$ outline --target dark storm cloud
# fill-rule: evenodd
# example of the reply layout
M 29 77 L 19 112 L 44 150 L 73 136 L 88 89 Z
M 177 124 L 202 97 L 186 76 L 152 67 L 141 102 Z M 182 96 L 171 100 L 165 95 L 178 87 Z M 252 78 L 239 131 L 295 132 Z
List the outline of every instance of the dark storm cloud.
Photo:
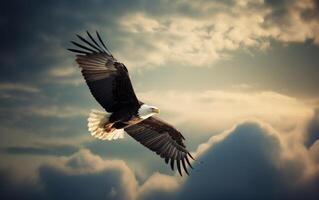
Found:
M 127 0 L 123 1 L 110 0 L 104 1 L 86 1 L 82 0 L 77 2 L 60 0 L 54 1 L 37 1 L 13 1 L 5 2 L 0 11 L 1 14 L 0 19 L 2 36 L 0 40 L 1 44 L 1 51 L 0 49 L 2 72 L 7 75 L 1 77 L 1 81 L 15 81 L 20 80 L 37 82 L 33 78 L 41 79 L 42 72 L 48 69 L 48 67 L 60 62 L 65 59 L 64 55 L 68 55 L 67 51 L 63 52 L 68 45 L 68 41 L 74 38 L 74 33 L 82 33 L 87 30 L 97 29 L 102 26 L 106 28 L 108 35 L 124 35 L 118 29 L 116 19 L 131 12 L 138 11 L 146 11 L 151 14 L 163 14 L 164 10 L 174 11 L 179 10 L 173 2 L 168 7 L 167 2 L 159 1 L 131 1 Z M 194 10 L 190 13 L 197 13 Z
M 114 27 L 114 19 L 119 16 L 138 5 L 131 1 L 87 1 L 79 1 L 75 2 L 58 0 L 59 1 L 14 1 L 6 2 L 1 8 L 1 32 L 5 34 L 1 38 L 1 63 L 3 72 L 7 75 L 2 77 L 2 81 L 25 80 L 30 80 L 33 78 L 39 78 L 40 73 L 47 69 L 47 67 L 56 63 L 62 58 L 61 53 L 57 53 L 57 50 L 65 50 L 60 47 L 66 47 L 68 42 L 78 30 L 88 30 L 97 25 L 103 24 L 111 31 Z M 67 54 L 66 50 L 63 54 Z
M 306 21 L 310 21 L 319 20 L 319 2 L 318 0 L 314 0 L 314 8 L 309 9 L 305 9 L 301 14 L 301 17 Z
M 23 200 L 30 199 L 46 199 L 50 200 L 61 199 L 77 199 L 81 200 L 92 199 L 125 199 L 125 192 L 118 189 L 122 188 L 120 180 L 120 171 L 115 170 L 111 171 L 102 171 L 97 173 L 77 174 L 71 175 L 50 166 L 42 166 L 39 170 L 39 175 L 41 180 L 42 188 L 40 189 L 33 185 L 19 185 L 11 184 L 10 181 L 4 173 L 0 175 L 0 195 L 1 199 Z
M 118 30 L 117 19 L 122 16 L 135 11 L 144 11 L 153 15 L 180 13 L 185 13 L 190 10 L 188 16 L 199 12 L 191 9 L 191 5 L 185 4 L 181 5 L 164 1 L 131 1 L 127 0 L 123 1 L 110 0 L 104 1 L 86 1 L 82 0 L 77 2 L 60 0 L 54 1 L 37 1 L 13 1 L 5 2 L 0 9 L 0 18 L 2 37 L 0 38 L 1 46 L 0 53 L 2 72 L 6 76 L 1 76 L 1 81 L 15 81 L 34 82 L 38 83 L 44 79 L 43 74 L 49 67 L 62 62 L 66 59 L 65 55 L 71 54 L 64 49 L 69 46 L 68 41 L 74 38 L 74 33 L 82 33 L 86 30 L 93 30 L 102 27 L 106 27 L 105 31 L 108 37 L 121 35 L 125 37 L 125 33 Z
M 39 170 L 41 179 L 46 191 L 46 195 L 51 199 L 103 199 L 124 199 L 125 192 L 118 190 L 122 186 L 119 179 L 120 175 L 120 172 L 115 170 L 106 172 L 104 171 L 97 173 L 92 174 L 70 175 L 51 167 L 45 166 L 47 167 L 43 167 Z
M 57 159 L 55 163 L 41 165 L 36 169 L 37 179 L 39 181 L 31 182 L 15 182 L 10 176 L 13 170 L 3 170 L 0 174 L 0 198 L 3 199 L 59 199 L 132 199 L 136 194 L 136 183 L 134 177 L 123 161 L 105 161 L 85 150 L 81 150 L 66 159 L 67 160 L 61 162 Z
M 266 22 L 269 23 L 278 23 L 284 25 L 285 25 L 290 22 L 289 21 L 288 13 L 289 9 L 289 5 L 291 5 L 292 4 L 288 2 L 290 1 L 282 0 L 277 1 L 275 0 L 266 0 L 265 3 L 272 8 L 272 10 L 270 14 L 266 17 Z
M 270 199 L 279 195 L 279 191 L 283 189 L 279 174 L 274 165 L 274 157 L 278 151 L 278 141 L 274 138 L 265 135 L 258 125 L 254 124 L 245 124 L 236 128 L 231 135 L 208 150 L 201 157 L 204 163 L 201 165 L 197 165 L 198 172 L 191 175 L 181 192 L 182 197 L 191 199 L 204 193 L 204 198 L 209 199 L 212 197 L 219 199 Z M 206 180 L 206 184 L 197 184 L 204 179 Z M 193 191 L 188 193 L 188 190 Z
M 82 120 L 80 108 L 84 109 L 88 102 L 95 106 L 94 99 L 82 92 L 87 90 L 85 85 L 78 86 L 60 85 L 48 82 L 51 76 L 47 72 L 54 65 L 65 66 L 67 62 L 66 56 L 71 55 L 65 50 L 69 45 L 69 40 L 74 37 L 74 34 L 95 28 L 91 27 L 100 24 L 108 25 L 108 30 L 112 31 L 114 27 L 114 18 L 124 13 L 129 9 L 133 9 L 135 5 L 131 1 L 127 1 L 124 5 L 117 1 L 91 1 L 93 2 L 79 1 L 59 1 L 12 1 L 3 3 L 0 9 L 0 15 L 1 31 L 3 34 L 1 38 L 0 57 L 1 72 L 0 81 L 0 96 L 1 110 L 0 115 L 2 134 L 5 137 L 11 134 L 6 131 L 13 127 L 20 129 L 22 135 L 27 132 L 31 132 L 40 135 L 70 136 L 78 133 L 82 130 L 86 130 L 85 119 Z M 24 86 L 30 85 L 39 91 L 27 93 L 31 89 Z M 63 107 L 67 107 L 70 105 L 74 105 L 73 114 L 71 108 L 63 111 Z M 67 116 L 63 118 L 57 117 L 60 114 Z M 76 74 L 80 78 L 81 74 Z M 59 81 L 57 77 L 54 81 Z M 77 117 L 76 112 L 79 113 Z
M 36 200 L 45 199 L 45 196 L 42 190 L 33 185 L 23 185 L 23 186 L 12 183 L 10 179 L 10 173 L 8 173 L 8 171 L 3 170 L 1 171 L 0 172 L 0 198 L 2 199 L 23 200 Z
M 200 159 L 205 163 L 194 165 L 199 170 L 193 173 L 182 188 L 180 192 L 181 199 L 192 199 L 200 197 L 203 199 L 209 199 L 213 198 L 220 199 L 305 199 L 317 199 L 319 190 L 316 179 L 300 184 L 296 186 L 290 181 L 291 177 L 285 178 L 284 174 L 288 171 L 293 170 L 291 174 L 295 176 L 298 172 L 294 171 L 296 167 L 296 163 L 292 163 L 283 169 L 278 168 L 277 164 L 279 159 L 280 149 L 279 140 L 275 137 L 268 134 L 257 124 L 251 123 L 247 123 L 239 126 L 226 138 L 222 141 L 214 145 L 203 154 Z
M 291 14 L 296 14 L 300 16 L 305 22 L 308 22 L 312 20 L 319 20 L 318 0 L 314 0 L 311 2 L 315 5 L 311 8 L 310 8 L 306 5 L 305 8 L 296 6 L 296 3 L 300 5 L 302 4 L 306 4 L 307 2 L 298 1 L 292 0 L 294 1 L 286 0 L 266 0 L 265 3 L 268 6 L 272 9 L 270 14 L 266 17 L 266 24 L 269 23 L 273 24 L 274 23 L 283 26 L 290 26 L 290 25 L 295 23 L 296 22 L 291 19 L 293 19 Z

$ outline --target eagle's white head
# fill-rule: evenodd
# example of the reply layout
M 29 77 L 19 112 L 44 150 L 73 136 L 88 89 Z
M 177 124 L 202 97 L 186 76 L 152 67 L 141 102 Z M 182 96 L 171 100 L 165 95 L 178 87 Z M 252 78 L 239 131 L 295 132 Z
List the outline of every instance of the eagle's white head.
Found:
M 144 104 L 139 108 L 138 112 L 138 116 L 143 119 L 145 119 L 154 115 L 155 114 L 159 113 L 160 112 L 159 108 L 158 108 L 154 106 L 150 106 L 146 104 Z

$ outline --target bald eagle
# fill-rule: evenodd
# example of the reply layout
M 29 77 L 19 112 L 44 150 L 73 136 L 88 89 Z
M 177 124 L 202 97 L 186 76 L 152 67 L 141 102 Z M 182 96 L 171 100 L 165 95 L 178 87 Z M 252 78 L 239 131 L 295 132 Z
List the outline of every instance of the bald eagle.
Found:
M 95 40 L 87 30 L 87 40 L 78 34 L 77 36 L 82 42 L 82 44 L 72 41 L 70 42 L 78 48 L 69 48 L 68 50 L 76 53 L 76 61 L 81 69 L 82 74 L 89 88 L 91 93 L 97 101 L 106 111 L 92 110 L 89 115 L 88 122 L 88 128 L 91 135 L 98 139 L 107 140 L 112 140 L 124 137 L 125 132 L 146 147 L 155 152 L 163 158 L 168 165 L 169 162 L 173 171 L 175 162 L 178 172 L 182 177 L 181 164 L 186 174 L 189 174 L 185 162 L 192 168 L 188 157 L 193 158 L 182 141 L 185 140 L 182 134 L 171 125 L 152 115 L 159 113 L 158 108 L 139 101 L 133 89 L 126 66 L 115 59 L 102 40 L 97 31 Z

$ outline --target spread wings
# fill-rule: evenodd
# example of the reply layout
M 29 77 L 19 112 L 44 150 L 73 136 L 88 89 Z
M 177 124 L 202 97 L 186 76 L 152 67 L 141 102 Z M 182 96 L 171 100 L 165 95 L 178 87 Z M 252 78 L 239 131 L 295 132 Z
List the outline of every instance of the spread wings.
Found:
M 78 54 L 76 60 L 82 70 L 81 71 L 84 78 L 93 96 L 106 111 L 110 112 L 114 112 L 124 108 L 138 109 L 142 103 L 138 101 L 132 86 L 127 69 L 124 64 L 118 62 L 109 51 L 101 39 L 100 35 L 96 31 L 97 41 L 87 32 L 89 39 L 85 39 L 77 34 L 82 43 L 72 42 L 78 49 L 67 49 Z M 158 154 L 164 159 L 167 164 L 169 161 L 173 171 L 174 169 L 175 162 L 180 175 L 182 175 L 181 164 L 188 175 L 187 167 L 185 161 L 192 167 L 189 161 L 188 157 L 193 159 L 191 155 L 187 150 L 183 142 L 184 138 L 180 132 L 170 125 L 154 117 L 151 117 L 125 129 L 125 131 L 135 139 L 145 146 Z
M 126 132 L 136 140 L 151 150 L 155 152 L 163 158 L 164 158 L 166 163 L 170 162 L 172 170 L 174 170 L 174 166 L 175 162 L 180 175 L 182 175 L 181 168 L 181 163 L 185 171 L 188 175 L 187 167 L 185 162 L 185 160 L 192 169 L 192 167 L 189 161 L 188 156 L 193 159 L 192 155 L 187 151 L 183 142 L 184 138 L 180 132 L 170 125 L 163 121 L 159 119 L 154 117 L 150 117 L 137 124 L 131 126 L 125 129 Z
M 130 80 L 127 69 L 124 64 L 118 62 L 109 51 L 101 39 L 100 35 L 96 32 L 97 37 L 99 42 L 93 38 L 88 31 L 87 34 L 91 41 L 90 41 L 78 35 L 76 36 L 82 41 L 82 45 L 76 42 L 71 42 L 79 49 L 67 49 L 78 54 L 76 61 L 81 69 L 82 74 L 93 96 L 106 111 L 113 112 L 124 107 L 138 108 L 139 104 Z

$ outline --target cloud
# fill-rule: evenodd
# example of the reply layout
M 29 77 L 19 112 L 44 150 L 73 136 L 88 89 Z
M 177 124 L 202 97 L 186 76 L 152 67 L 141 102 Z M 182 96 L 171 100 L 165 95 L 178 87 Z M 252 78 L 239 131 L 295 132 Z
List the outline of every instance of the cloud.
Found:
M 311 147 L 316 140 L 319 139 L 319 110 L 317 109 L 314 114 L 312 119 L 310 121 L 307 128 L 307 132 L 305 136 L 305 144 L 307 147 Z
M 40 89 L 34 86 L 26 85 L 27 84 L 15 83 L 0 83 L 0 91 L 20 91 L 30 93 L 36 93 L 40 92 Z
M 42 81 L 47 84 L 62 85 L 67 86 L 65 85 L 74 86 L 78 86 L 86 84 L 81 75 L 80 70 L 79 70 L 74 66 L 69 64 L 69 61 L 64 64 L 61 63 L 57 66 L 53 66 L 48 69 L 46 73 L 43 73 L 43 76 L 46 76 L 46 79 Z
M 207 142 L 200 145 L 197 150 L 196 161 L 193 163 L 196 170 L 192 170 L 190 175 L 180 187 L 176 188 L 174 192 L 162 190 L 158 190 L 152 194 L 146 193 L 153 199 L 162 199 L 163 196 L 169 199 L 193 199 L 195 198 L 208 199 L 214 198 L 219 199 L 316 199 L 318 195 L 319 170 L 318 165 L 318 148 L 317 141 L 309 150 L 303 144 L 303 140 L 291 140 L 286 137 L 268 124 L 255 121 L 247 121 L 236 125 L 236 126 L 218 135 L 212 136 Z
M 42 94 L 42 88 L 40 88 L 34 84 L 20 83 L 9 81 L 11 82 L 1 82 L 0 85 L 0 101 L 7 101 L 5 100 L 12 101 L 27 101 L 33 97 Z
M 162 91 L 140 93 L 139 96 L 144 102 L 158 106 L 163 111 L 159 117 L 169 122 L 182 132 L 187 139 L 186 143 L 189 149 L 193 151 L 202 143 L 213 135 L 218 134 L 241 121 L 246 121 L 247 119 L 258 120 L 271 125 L 296 148 L 300 148 L 299 145 L 295 145 L 295 141 L 303 141 L 305 137 L 303 129 L 309 119 L 313 119 L 313 112 L 312 108 L 297 99 L 273 92 L 237 91 L 227 91 L 212 90 L 192 92 Z M 37 155 L 62 155 L 66 156 L 71 154 L 72 152 L 59 151 L 51 145 L 63 145 L 88 148 L 95 154 L 99 155 L 105 159 L 116 158 L 125 160 L 128 166 L 132 168 L 139 180 L 145 180 L 156 171 L 167 174 L 171 174 L 169 167 L 163 164 L 162 160 L 156 157 L 142 146 L 136 143 L 131 138 L 121 141 L 121 145 L 114 143 L 105 145 L 105 143 L 98 141 L 93 141 L 87 132 L 86 125 L 86 110 L 81 115 L 76 108 L 64 111 L 63 106 L 58 106 L 51 115 L 45 115 L 35 114 L 30 110 L 27 112 L 16 112 L 19 113 L 29 113 L 29 115 L 18 114 L 22 118 L 15 123 L 20 125 L 14 128 L 3 128 L 12 124 L 11 119 L 2 126 L 3 138 L 0 146 L 17 156 L 23 156 L 23 153 L 31 152 L 25 157 Z M 57 112 L 63 112 L 69 114 L 66 116 L 55 116 Z M 32 117 L 32 126 L 23 119 Z M 176 107 L 176 102 L 180 103 Z M 121 148 L 124 144 L 125 149 Z
M 15 200 L 22 199 L 20 200 L 44 199 L 45 197 L 42 192 L 41 188 L 37 187 L 37 186 L 32 184 L 28 185 L 18 185 L 14 183 L 10 180 L 11 178 L 9 173 L 5 170 L 1 170 L 0 173 L 0 192 L 1 198 L 6 199 L 11 199 Z
M 194 171 L 180 191 L 182 199 L 192 199 L 199 196 L 209 200 L 212 196 L 218 199 L 288 199 L 293 197 L 311 199 L 315 199 L 318 194 L 318 189 L 316 183 L 317 180 L 312 179 L 317 177 L 312 175 L 309 179 L 304 179 L 305 161 L 308 158 L 302 157 L 296 157 L 292 159 L 286 159 L 284 155 L 286 151 L 283 138 L 265 126 L 257 123 L 244 123 L 237 126 L 232 130 L 223 138 L 216 142 L 210 145 L 210 147 L 203 152 L 199 158 L 204 164 L 196 163 L 197 171 Z
M 316 161 L 318 169 L 319 167 L 319 140 L 316 140 L 312 145 L 311 147 L 310 145 L 309 151 L 311 155 L 312 158 Z
M 43 75 L 48 72 L 58 76 L 70 74 L 70 69 L 53 70 L 48 68 L 55 66 L 70 66 L 72 62 L 66 51 L 68 41 L 74 38 L 75 33 L 82 33 L 86 30 L 100 30 L 105 38 L 113 38 L 109 45 L 118 59 L 132 68 L 163 66 L 191 66 L 202 67 L 213 66 L 217 61 L 231 58 L 234 51 L 245 49 L 263 51 L 272 47 L 272 40 L 285 43 L 302 42 L 311 39 L 318 45 L 318 4 L 313 0 L 299 1 L 280 1 L 276 4 L 271 1 L 252 1 L 248 0 L 232 1 L 208 1 L 204 0 L 196 1 L 146 1 L 142 0 L 119 3 L 113 0 L 105 2 L 95 1 L 89 3 L 82 1 L 75 5 L 67 1 L 60 1 L 56 4 L 38 1 L 32 2 L 38 9 L 28 7 L 25 2 L 12 3 L 7 1 L 5 8 L 15 8 L 17 12 L 13 13 L 2 10 L 2 22 L 7 29 L 1 41 L 3 47 L 1 60 L 6 76 L 1 77 L 1 81 L 10 81 L 45 82 L 47 78 Z M 79 84 L 75 79 L 71 84 Z M 32 27 L 26 26 L 33 23 Z M 23 38 L 19 33 L 23 32 Z
M 161 108 L 162 112 L 159 116 L 173 125 L 184 134 L 187 139 L 186 144 L 191 151 L 195 150 L 197 146 L 207 140 L 211 135 L 219 133 L 239 122 L 249 119 L 258 120 L 270 124 L 279 131 L 283 135 L 296 137 L 295 139 L 299 141 L 303 139 L 302 128 L 306 121 L 313 117 L 313 111 L 311 107 L 299 100 L 288 96 L 273 92 L 239 91 L 231 91 L 210 90 L 206 91 L 186 91 L 182 92 L 174 91 L 154 91 L 137 94 L 141 100 L 149 104 L 155 105 Z M 78 106 L 64 106 L 60 104 L 52 109 L 50 105 L 44 106 L 36 106 L 31 108 L 41 108 L 39 112 L 35 112 L 34 109 L 17 111 L 15 117 L 19 117 L 17 121 L 10 119 L 4 122 L 2 127 L 3 137 L 1 144 L 2 148 L 21 147 L 22 149 L 26 147 L 36 148 L 40 143 L 44 148 L 48 145 L 48 151 L 51 151 L 50 145 L 54 144 L 73 145 L 77 147 L 83 146 L 89 149 L 94 153 L 105 158 L 119 158 L 125 160 L 129 166 L 138 169 L 134 171 L 138 176 L 144 180 L 155 171 L 170 174 L 169 167 L 163 164 L 161 159 L 154 158 L 153 154 L 137 144 L 131 138 L 121 141 L 127 149 L 123 149 L 117 143 L 105 145 L 106 144 L 98 141 L 93 141 L 87 132 L 86 123 L 87 110 L 79 109 Z M 26 116 L 34 123 L 31 124 L 25 121 Z M 11 128 L 13 123 L 18 124 L 15 128 Z M 114 152 L 109 155 L 104 152 Z M 176 102 L 180 103 L 176 107 Z M 29 108 L 26 104 L 25 108 Z
M 32 167 L 24 168 L 21 166 L 11 166 L 11 168 L 1 168 L 0 181 L 0 185 L 9 183 L 9 186 L 2 188 L 1 195 L 11 199 L 37 199 L 41 198 L 52 199 L 71 199 L 69 198 L 86 199 L 90 198 L 99 199 L 125 199 L 129 200 L 140 199 L 144 199 L 148 198 L 154 194 L 164 191 L 163 195 L 168 196 L 166 193 L 172 193 L 180 186 L 180 180 L 164 174 L 156 173 L 149 177 L 141 184 L 139 184 L 134 174 L 124 161 L 120 160 L 105 160 L 98 156 L 93 154 L 88 149 L 82 149 L 69 156 L 50 157 L 37 157 L 35 161 L 33 157 L 29 157 L 29 162 L 36 161 Z M 20 157 L 15 162 L 21 162 L 26 157 Z M 16 191 L 22 191 L 18 195 Z M 26 192 L 23 188 L 27 188 Z M 21 173 L 25 173 L 23 176 Z
M 155 173 L 147 179 L 144 183 L 144 184 L 140 186 L 139 191 L 139 199 L 155 199 L 153 198 L 162 199 L 171 199 L 176 194 L 174 194 L 179 188 L 181 183 L 180 182 L 176 177 L 166 175 L 158 173 Z
M 48 198 L 87 198 L 91 197 L 100 198 L 106 196 L 110 199 L 192 199 L 199 196 L 209 199 L 213 196 L 220 199 L 235 199 L 244 197 L 246 199 L 261 199 L 272 198 L 285 199 L 295 197 L 307 197 L 307 199 L 315 199 L 318 190 L 317 186 L 318 180 L 318 146 L 316 142 L 309 149 L 304 146 L 302 138 L 291 136 L 287 137 L 267 123 L 255 121 L 247 121 L 236 125 L 232 128 L 212 137 L 206 142 L 200 145 L 196 151 L 196 160 L 193 164 L 195 169 L 191 171 L 191 175 L 183 180 L 173 176 L 155 173 L 149 177 L 142 183 L 138 182 L 135 175 L 125 162 L 120 160 L 105 160 L 85 149 L 79 151 L 69 156 L 55 157 L 39 159 L 33 168 L 33 176 L 37 176 L 34 188 L 30 193 Z M 20 184 L 26 184 L 28 179 L 20 174 L 18 179 Z M 10 169 L 17 171 L 17 165 Z M 37 187 L 41 188 L 41 192 L 36 192 Z M 26 178 L 21 183 L 21 176 Z M 16 183 L 12 188 L 18 187 Z M 25 167 L 23 172 L 28 171 Z M 22 162 L 18 160 L 14 162 Z
M 224 139 L 213 145 L 202 154 L 200 158 L 204 163 L 195 165 L 198 169 L 189 178 L 181 192 L 182 198 L 192 199 L 201 194 L 203 197 L 208 199 L 213 196 L 219 199 L 250 199 L 257 198 L 262 199 L 268 196 L 270 198 L 275 197 L 277 193 L 273 194 L 276 190 L 280 190 L 280 176 L 277 172 L 275 164 L 279 153 L 280 143 L 275 137 L 266 135 L 262 129 L 254 124 L 244 124 L 237 127 Z M 199 180 L 205 180 L 206 184 L 199 184 Z
M 228 1 L 224 3 L 216 1 L 186 1 L 170 2 L 168 6 L 172 12 L 160 15 L 145 11 L 130 12 L 119 19 L 119 26 L 131 36 L 125 39 L 126 46 L 119 50 L 119 55 L 126 55 L 119 58 L 132 67 L 172 65 L 185 66 L 211 66 L 217 61 L 221 59 L 227 59 L 232 56 L 230 52 L 241 49 L 255 49 L 263 51 L 269 49 L 271 40 L 287 43 L 292 42 L 303 42 L 309 39 L 313 39 L 315 44 L 319 44 L 318 31 L 319 17 L 311 17 L 312 20 L 304 20 L 303 14 L 309 12 L 318 13 L 316 7 L 315 1 L 280 1 L 276 4 L 269 1 Z M 190 8 L 189 12 L 179 12 L 183 8 Z M 139 58 L 143 55 L 143 59 Z
M 19 80 L 27 82 L 41 82 L 47 78 L 43 75 L 49 67 L 63 65 L 69 56 L 66 49 L 68 41 L 73 37 L 75 33 L 85 30 L 93 30 L 100 29 L 101 23 L 106 24 L 114 30 L 113 20 L 128 10 L 126 6 L 130 5 L 129 8 L 132 9 L 137 5 L 128 0 L 125 4 L 112 0 L 105 2 L 95 1 L 90 3 L 83 1 L 74 4 L 69 1 L 62 1 L 58 0 L 55 4 L 49 2 L 33 1 L 31 6 L 23 2 L 6 2 L 4 6 L 8 9 L 13 9 L 17 12 L 8 12 L 5 8 L 1 9 L 1 21 L 2 27 L 6 27 L 3 31 L 5 36 L 1 38 L 1 58 L 0 62 L 3 67 L 3 72 L 7 75 L 0 78 L 5 81 Z M 33 24 L 29 27 L 27 24 Z M 69 66 L 72 63 L 68 62 Z
M 270 91 L 259 92 L 253 91 L 211 90 L 205 91 L 186 91 L 182 92 L 172 91 L 154 91 L 138 93 L 139 98 L 146 103 L 155 105 L 163 110 L 162 117 L 176 125 L 195 124 L 200 121 L 201 131 L 223 130 L 241 121 L 248 119 L 258 119 L 268 123 L 284 132 L 288 132 L 311 118 L 313 114 L 313 108 L 299 100 L 289 96 Z M 175 105 L 178 101 L 178 106 Z
M 303 102 L 302 100 L 275 92 L 269 91 L 233 90 L 210 90 L 184 91 L 162 90 L 137 93 L 140 100 L 150 105 L 154 105 L 160 108 L 161 112 L 158 116 L 172 125 L 182 132 L 186 139 L 186 145 L 192 152 L 200 144 L 209 139 L 212 135 L 217 134 L 242 121 L 251 120 L 258 120 L 270 124 L 284 135 L 292 135 L 299 138 L 304 138 L 303 129 L 308 120 L 312 119 L 313 113 L 313 106 Z M 102 143 L 96 142 L 85 145 L 93 152 L 101 156 L 105 156 L 104 152 L 117 149 L 112 156 L 117 156 L 126 160 L 131 160 L 130 157 L 135 157 L 140 154 L 145 155 L 142 157 L 138 158 L 139 162 L 151 168 L 145 171 L 153 172 L 154 169 L 159 170 L 163 173 L 169 173 L 169 170 L 165 170 L 166 166 L 161 168 L 153 164 L 149 165 L 149 159 L 142 159 L 146 156 L 152 160 L 152 154 L 143 151 L 143 149 L 138 147 L 133 143 L 126 144 L 127 148 L 131 149 L 129 154 L 125 152 L 115 144 L 111 144 L 106 146 Z M 138 148 L 138 152 L 134 150 Z
M 28 114 L 41 116 L 44 117 L 52 117 L 65 118 L 79 116 L 87 116 L 88 110 L 89 109 L 78 108 L 80 107 L 68 106 L 64 106 L 50 105 L 52 106 L 46 105 L 48 106 L 35 106 L 26 108 Z
M 291 1 L 283 0 L 277 2 L 268 0 L 264 2 L 271 8 L 271 12 L 265 17 L 265 22 L 266 26 L 270 27 L 274 27 L 275 32 L 277 32 L 276 37 L 280 40 L 286 42 L 301 42 L 307 39 L 313 39 L 315 44 L 319 44 L 318 31 L 318 24 L 319 20 L 318 13 L 318 6 L 317 1 L 313 0 L 298 1 L 296 0 Z
M 104 160 L 99 157 L 92 154 L 87 150 L 84 149 L 68 157 L 51 158 L 51 161 L 47 160 L 42 160 L 38 166 L 33 169 L 37 178 L 37 182 L 32 184 L 28 181 L 24 180 L 24 182 L 14 182 L 15 186 L 14 188 L 20 185 L 24 188 L 24 184 L 29 187 L 32 186 L 30 191 L 34 191 L 35 197 L 39 196 L 43 196 L 47 199 L 67 198 L 88 199 L 88 198 L 109 199 L 136 199 L 137 191 L 137 182 L 134 175 L 124 162 L 119 160 Z M 14 198 L 16 194 L 14 193 L 3 193 L 6 197 Z M 18 199 L 32 198 L 34 196 L 18 196 Z M 39 192 L 35 190 L 37 187 L 42 188 Z
M 49 70 L 49 74 L 56 77 L 68 77 L 72 75 L 76 72 L 76 68 L 69 66 L 71 67 L 62 66 L 64 67 L 53 67 Z
M 38 102 L 32 102 L 32 104 L 25 106 L 15 105 L 14 109 L 10 108 L 2 108 L 1 110 L 4 112 L 12 114 L 20 113 L 24 116 L 35 116 L 44 117 L 51 118 L 49 117 L 56 118 L 69 118 L 83 116 L 87 116 L 89 112 L 90 108 L 84 108 L 79 106 L 69 105 L 64 105 L 58 104 L 60 105 L 51 104 L 51 105 L 47 102 L 46 106 L 45 104 L 39 105 Z

